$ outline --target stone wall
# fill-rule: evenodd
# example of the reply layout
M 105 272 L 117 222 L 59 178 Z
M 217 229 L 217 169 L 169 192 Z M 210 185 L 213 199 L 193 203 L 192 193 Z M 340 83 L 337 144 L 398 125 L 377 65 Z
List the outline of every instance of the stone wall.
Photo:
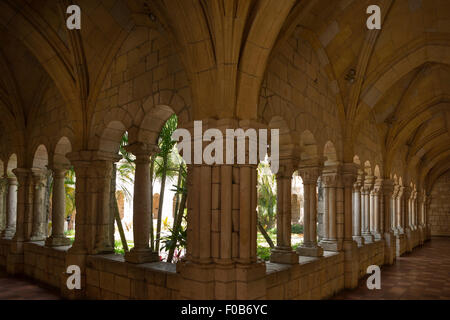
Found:
M 106 254 L 108 255 L 91 255 L 86 258 L 86 284 L 85 293 L 87 299 L 137 299 L 141 300 L 148 299 L 164 300 L 180 298 L 179 292 L 180 276 L 176 269 L 176 265 L 163 262 L 140 264 L 127 263 L 122 255 Z M 324 251 L 324 257 L 319 258 L 309 257 L 300 257 L 299 264 L 293 265 L 281 264 L 266 262 L 265 299 L 279 299 L 283 300 L 300 299 L 327 299 L 344 289 L 344 253 Z M 66 256 L 69 247 L 52 248 L 46 247 L 41 243 L 30 243 L 24 243 L 23 266 L 23 273 L 27 276 L 47 285 L 63 291 L 66 285 L 65 270 L 68 264 Z M 383 266 L 384 256 L 384 241 L 377 241 L 359 247 L 359 253 L 360 279 L 367 275 L 367 266 L 372 265 Z M 0 240 L 0 267 L 5 267 L 14 261 L 9 261 L 11 240 Z
M 71 247 L 56 247 L 54 248 L 46 247 L 41 243 L 30 243 L 24 243 L 24 274 L 29 277 L 35 279 L 40 282 L 55 288 L 59 288 L 61 286 L 66 284 L 61 282 L 61 275 L 66 272 L 65 261 L 66 252 Z
M 375 265 L 382 266 L 384 263 L 384 250 L 385 246 L 383 241 L 375 241 L 374 243 L 366 244 L 363 246 L 359 247 L 359 267 L 360 265 L 359 278 L 364 277 L 367 273 L 367 268 L 371 265 Z
M 450 236 L 450 171 L 440 178 L 435 184 L 431 194 L 431 198 L 429 222 L 431 225 L 431 234 L 437 236 Z
M 267 269 L 266 286 L 267 290 L 266 299 L 278 299 L 282 300 L 299 299 L 322 299 L 330 297 L 344 288 L 344 253 L 325 252 L 324 258 L 304 257 L 300 257 L 300 264 L 292 266 L 288 265 L 269 263 L 266 264 Z
M 155 300 L 178 299 L 178 289 L 179 277 L 176 271 L 176 265 L 163 262 L 142 264 L 136 265 L 125 262 L 122 255 L 107 255 L 91 256 L 87 258 L 86 281 L 86 294 L 88 299 L 150 299 Z

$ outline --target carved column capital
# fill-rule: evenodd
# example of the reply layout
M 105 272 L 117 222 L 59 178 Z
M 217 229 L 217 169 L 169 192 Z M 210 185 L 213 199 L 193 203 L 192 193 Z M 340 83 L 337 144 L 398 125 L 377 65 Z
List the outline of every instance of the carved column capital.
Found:
M 319 166 L 311 166 L 309 167 L 300 167 L 298 171 L 302 179 L 304 184 L 316 184 L 319 177 L 323 169 Z
M 150 162 L 150 156 L 151 156 L 159 152 L 159 149 L 157 145 L 149 144 L 141 142 L 137 142 L 137 143 L 132 144 L 125 147 L 125 150 L 133 154 L 136 158 L 135 162 L 137 163 L 141 163 L 145 164 Z

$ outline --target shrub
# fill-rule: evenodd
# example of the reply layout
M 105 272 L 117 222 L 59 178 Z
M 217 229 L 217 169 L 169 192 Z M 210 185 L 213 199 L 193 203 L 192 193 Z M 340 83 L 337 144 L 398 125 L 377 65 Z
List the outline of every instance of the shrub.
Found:
M 303 234 L 303 225 L 297 224 L 293 224 L 291 227 L 291 233 L 299 234 Z
M 257 251 L 257 256 L 262 259 L 266 261 L 268 261 L 270 258 L 271 252 L 271 248 L 269 247 L 262 247 L 258 246 Z

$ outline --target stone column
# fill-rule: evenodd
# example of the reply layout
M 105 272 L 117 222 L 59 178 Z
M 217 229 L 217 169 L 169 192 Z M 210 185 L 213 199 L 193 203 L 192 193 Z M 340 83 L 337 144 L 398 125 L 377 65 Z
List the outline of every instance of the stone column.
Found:
M 7 179 L 5 178 L 0 178 L 0 236 L 6 227 L 6 204 L 7 184 Z
M 370 210 L 370 193 L 373 187 L 374 180 L 374 176 L 367 175 L 364 181 L 364 185 L 362 189 L 363 191 L 364 209 L 364 213 L 363 226 L 362 235 L 364 238 L 366 244 L 374 242 L 374 238 L 370 231 L 370 218 L 372 214 Z
M 112 163 L 120 158 L 117 154 L 112 154 L 103 152 L 87 150 L 80 150 L 82 151 L 73 152 L 66 155 L 75 170 L 76 180 L 75 192 L 76 202 L 75 240 L 71 247 L 66 254 L 65 267 L 72 265 L 76 265 L 80 267 L 81 271 L 81 282 L 82 290 L 68 290 L 63 284 L 61 293 L 64 297 L 70 299 L 83 298 L 85 293 L 86 267 L 86 259 L 87 255 L 106 253 L 112 253 L 114 249 L 114 244 L 113 240 L 110 236 L 112 228 L 110 206 L 110 191 L 112 168 Z M 64 275 L 61 280 L 64 284 L 67 279 L 67 275 Z
M 252 130 L 256 141 L 259 124 L 253 121 L 240 121 L 233 119 L 224 119 L 218 120 L 208 119 L 202 121 L 202 130 L 209 128 L 218 129 L 224 138 L 223 147 L 228 155 L 229 145 L 236 146 L 236 137 L 226 133 L 227 129 L 241 128 L 248 132 L 249 142 L 245 144 L 245 161 L 237 161 L 237 151 L 227 164 L 217 163 L 205 164 L 201 161 L 188 165 L 187 234 L 186 258 L 177 263 L 177 272 L 180 276 L 180 298 L 188 299 L 260 299 L 266 296 L 266 266 L 257 257 L 257 161 L 249 163 L 250 151 L 248 146 L 254 143 Z M 193 124 L 189 124 L 193 148 L 199 153 L 206 150 L 207 143 L 202 142 L 199 130 L 195 130 Z M 290 202 L 290 195 L 283 191 L 283 203 Z
M 62 246 L 66 246 L 70 245 L 70 239 L 64 236 L 64 232 L 65 210 L 66 206 L 65 201 L 65 187 L 64 182 L 67 169 L 61 168 L 53 168 L 53 180 L 52 203 L 52 231 L 51 236 L 47 238 L 46 242 L 46 246 L 53 247 Z
M 337 192 L 338 174 L 339 174 L 337 166 L 323 168 L 322 180 L 324 187 L 324 199 L 325 203 L 324 222 L 324 239 L 320 240 L 320 245 L 324 250 L 329 251 L 340 251 L 342 248 L 342 243 L 339 242 L 337 236 L 337 204 L 336 200 Z
M 394 235 L 397 235 L 398 231 L 398 220 L 397 209 L 398 211 L 397 201 L 396 201 L 399 190 L 399 185 L 395 184 L 394 187 L 391 200 L 391 213 L 392 229 L 394 233 Z
M 411 252 L 412 250 L 412 238 L 410 225 L 411 217 L 411 188 L 407 186 L 403 188 L 402 205 L 403 211 L 402 213 L 404 217 L 404 229 L 406 248 L 405 248 L 407 252 Z
M 46 172 L 41 169 L 32 169 L 33 182 L 34 186 L 33 209 L 33 216 L 32 231 L 30 241 L 41 241 L 45 240 L 46 236 L 45 227 L 46 229 L 46 221 L 44 212 L 45 198 L 45 194 L 47 181 Z
M 317 194 L 316 189 L 317 181 L 322 169 L 319 165 L 313 166 L 301 166 L 299 172 L 302 178 L 304 187 L 304 241 L 303 245 L 297 248 L 297 253 L 302 256 L 306 256 L 319 257 L 323 256 L 323 248 L 319 247 L 317 243 Z
M 296 264 L 299 262 L 298 255 L 292 250 L 291 243 L 291 195 L 292 177 L 294 170 L 294 165 L 292 160 L 282 160 L 280 163 L 280 167 L 278 173 L 276 174 L 277 188 L 277 245 L 271 252 L 270 261 L 277 263 Z
M 12 239 L 15 234 L 16 230 L 17 206 L 17 200 L 18 182 L 16 176 L 7 178 L 8 182 L 7 201 L 7 205 L 6 228 L 3 233 L 1 237 L 8 239 Z
M 393 264 L 395 259 L 395 254 L 396 250 L 395 239 L 393 231 L 392 217 L 393 217 L 392 210 L 394 187 L 393 181 L 389 179 L 385 179 L 383 182 L 382 193 L 383 191 L 384 205 L 384 224 L 385 256 L 384 262 L 387 264 Z
M 425 215 L 424 220 L 425 218 L 426 233 L 426 239 L 429 240 L 431 239 L 431 227 L 429 219 L 430 206 L 432 198 L 430 194 L 427 194 L 426 196 L 425 211 Z
M 344 258 L 344 284 L 346 289 L 356 288 L 358 284 L 359 268 L 359 251 L 356 243 L 353 239 L 353 231 L 354 229 L 352 224 L 353 220 L 353 205 L 352 200 L 355 180 L 356 180 L 357 169 L 355 163 L 344 163 L 342 167 L 342 178 L 344 189 L 344 238 L 343 242 Z
M 412 231 L 415 231 L 416 229 L 416 197 L 417 193 L 415 189 L 414 189 L 411 194 L 411 227 Z
M 159 256 L 157 252 L 153 252 L 149 246 L 151 215 L 150 196 L 150 186 L 151 180 L 149 168 L 150 160 L 150 156 L 158 151 L 156 146 L 147 145 L 142 143 L 138 143 L 127 147 L 128 151 L 134 154 L 136 158 L 135 162 L 136 166 L 134 187 L 133 208 L 133 225 L 134 247 L 130 251 L 125 254 L 126 261 L 132 263 L 142 263 L 159 261 Z
M 353 238 L 359 246 L 364 245 L 364 239 L 361 235 L 362 227 L 362 203 L 361 190 L 364 178 L 363 170 L 358 170 L 357 179 L 353 186 L 353 194 L 354 198 L 353 213 L 354 224 L 353 229 Z
M 397 240 L 396 247 L 396 254 L 397 256 L 401 256 L 406 250 L 406 244 L 404 230 L 404 213 L 403 198 L 403 194 L 405 187 L 401 186 L 398 186 L 398 190 L 396 198 L 396 215 L 397 225 L 396 242 Z
M 25 241 L 25 207 L 26 203 L 27 181 L 30 174 L 30 170 L 23 168 L 17 168 L 13 170 L 18 182 L 17 191 L 17 196 L 16 223 L 16 231 L 13 240 L 15 243 L 12 247 L 12 251 L 16 254 L 22 254 L 23 250 L 21 243 Z
M 26 192 L 24 208 L 25 212 L 24 213 L 24 241 L 30 241 L 32 232 L 33 220 L 33 212 L 34 190 L 34 186 L 33 177 L 31 171 L 29 171 L 26 177 L 25 186 Z
M 373 224 L 371 230 L 372 233 L 376 241 L 377 240 L 381 240 L 382 238 L 381 227 L 380 229 L 381 223 L 381 199 L 380 195 L 382 187 L 382 184 L 383 180 L 381 179 L 376 179 L 375 182 L 374 188 L 371 193 L 371 198 L 373 205 L 372 204 L 373 212 Z

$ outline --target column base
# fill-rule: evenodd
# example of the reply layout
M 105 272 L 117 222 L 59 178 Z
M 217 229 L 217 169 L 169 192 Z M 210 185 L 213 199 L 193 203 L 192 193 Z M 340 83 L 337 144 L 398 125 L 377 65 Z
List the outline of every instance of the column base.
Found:
M 155 252 L 151 251 L 151 249 L 143 249 L 135 250 L 133 247 L 129 252 L 125 253 L 125 260 L 130 263 L 139 264 L 144 263 L 155 262 L 159 262 L 160 260 L 159 255 Z
M 33 242 L 44 241 L 46 240 L 46 236 L 43 234 L 39 234 L 37 235 L 33 235 L 30 237 L 30 241 Z
M 301 245 L 303 246 L 298 247 L 296 251 L 296 253 L 300 256 L 318 257 L 322 257 L 323 255 L 323 248 L 320 247 L 316 245 L 314 246 L 307 246 Z
M 362 237 L 364 238 L 365 244 L 373 243 L 374 241 L 374 236 L 371 234 L 363 234 Z
M 375 241 L 379 241 L 383 239 L 383 237 L 381 233 L 377 232 L 373 232 L 372 234 L 374 238 Z
M 5 239 L 10 240 L 14 237 L 16 230 L 12 228 L 8 228 L 4 230 L 2 235 L 2 239 Z
M 331 251 L 335 252 L 342 251 L 342 243 L 337 240 L 333 240 L 325 239 L 321 241 L 320 241 L 319 245 L 326 251 Z
M 45 244 L 48 247 L 71 246 L 71 240 L 68 238 L 62 235 L 63 236 L 52 236 L 46 239 Z
M 270 262 L 274 263 L 287 264 L 297 264 L 299 263 L 299 259 L 298 255 L 295 251 L 289 250 L 281 250 L 276 248 L 271 250 Z
M 353 236 L 353 240 L 356 242 L 359 247 L 364 245 L 365 244 L 364 239 L 362 236 Z

